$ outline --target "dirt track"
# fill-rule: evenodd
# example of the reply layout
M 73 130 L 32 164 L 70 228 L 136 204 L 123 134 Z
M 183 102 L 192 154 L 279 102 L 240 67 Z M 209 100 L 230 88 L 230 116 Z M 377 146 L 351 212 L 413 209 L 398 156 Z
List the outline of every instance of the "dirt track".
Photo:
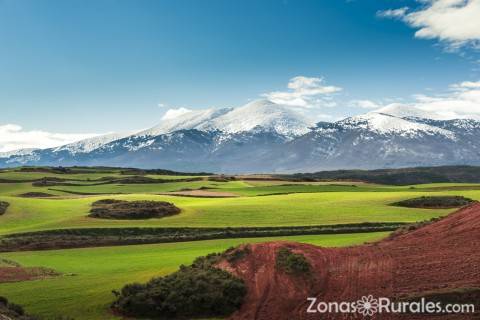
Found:
M 403 235 L 374 244 L 345 248 L 321 248 L 305 244 L 277 242 L 252 245 L 250 254 L 232 266 L 223 261 L 220 266 L 244 279 L 249 287 L 246 301 L 239 312 L 235 313 L 230 319 L 235 320 L 363 319 L 362 315 L 344 314 L 340 313 L 318 314 L 307 313 L 308 304 L 307 297 L 315 297 L 320 301 L 355 301 L 366 295 L 396 299 L 417 296 L 424 296 L 429 292 L 451 292 L 455 289 L 464 288 L 480 288 L 480 204 L 474 204 L 439 221 Z M 275 269 L 275 258 L 277 250 L 283 246 L 287 246 L 296 252 L 304 254 L 310 262 L 314 270 L 313 275 L 300 277 L 290 276 Z M 371 319 L 480 319 L 479 315 L 464 315 L 450 316 L 378 314 Z M 477 303 L 477 310 L 480 296 L 468 303 Z

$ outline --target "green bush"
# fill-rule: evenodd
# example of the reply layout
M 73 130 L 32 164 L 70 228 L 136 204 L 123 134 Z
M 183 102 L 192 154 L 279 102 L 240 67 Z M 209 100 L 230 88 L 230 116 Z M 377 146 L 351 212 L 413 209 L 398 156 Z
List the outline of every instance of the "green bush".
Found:
M 407 207 L 414 208 L 455 208 L 464 206 L 474 202 L 474 200 L 460 196 L 422 196 L 422 197 L 404 200 L 397 202 L 391 204 L 397 206 Z
M 9 205 L 9 203 L 8 202 L 0 201 L 0 215 L 4 214 L 6 211 Z
M 251 252 L 250 247 L 247 245 L 242 248 L 238 248 L 232 247 L 226 250 L 224 254 L 225 259 L 230 263 L 232 264 L 242 259 Z
M 0 296 L 0 319 L 17 320 L 39 320 L 25 313 L 24 308 L 19 305 L 9 302 L 7 298 L 3 297 Z
M 176 207 L 173 203 L 162 201 L 148 201 L 144 200 L 138 201 L 129 201 L 110 199 L 103 199 L 92 203 L 92 207 L 90 211 L 89 217 L 107 219 L 139 219 L 160 218 L 177 214 L 181 212 L 180 208 Z
M 305 274 L 309 274 L 311 271 L 311 265 L 303 255 L 294 253 L 289 249 L 284 247 L 278 250 L 276 257 L 276 267 L 281 270 L 289 274 L 300 275 Z
M 214 267 L 215 263 L 219 261 L 221 255 L 213 254 L 208 256 L 197 258 L 191 266 L 181 266 L 179 270 L 173 274 L 158 278 L 154 278 L 145 284 L 134 283 L 126 285 L 120 292 L 113 292 L 117 295 L 117 299 L 111 307 L 125 316 L 146 318 L 165 319 L 203 318 L 228 316 L 240 307 L 246 293 L 246 286 L 242 280 L 223 270 Z

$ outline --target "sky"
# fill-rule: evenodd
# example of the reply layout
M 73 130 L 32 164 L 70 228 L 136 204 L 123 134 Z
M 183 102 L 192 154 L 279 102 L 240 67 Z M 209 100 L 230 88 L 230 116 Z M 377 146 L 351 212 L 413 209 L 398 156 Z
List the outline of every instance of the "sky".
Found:
M 164 118 L 172 117 L 190 110 L 214 107 L 236 107 L 263 97 L 290 106 L 319 121 L 333 121 L 393 104 L 419 107 L 452 115 L 480 114 L 480 0 L 294 0 L 170 0 L 0 0 L 0 152 L 29 147 L 50 147 L 103 133 L 138 130 L 154 126 Z

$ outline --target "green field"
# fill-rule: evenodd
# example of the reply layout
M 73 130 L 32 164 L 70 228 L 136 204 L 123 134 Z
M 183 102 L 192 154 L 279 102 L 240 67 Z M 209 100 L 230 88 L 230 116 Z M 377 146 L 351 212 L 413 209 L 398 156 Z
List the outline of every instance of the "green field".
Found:
M 219 252 L 236 245 L 246 243 L 279 240 L 278 238 L 257 238 L 251 239 L 203 241 L 167 244 L 60 250 L 37 252 L 27 252 L 3 254 L 1 256 L 18 262 L 26 266 L 43 266 L 52 268 L 65 274 L 56 278 L 5 284 L 0 284 L 0 296 L 7 296 L 12 300 L 25 306 L 28 311 L 48 318 L 61 315 L 67 315 L 76 319 L 116 319 L 109 312 L 108 306 L 113 300 L 112 289 L 118 289 L 127 283 L 137 281 L 144 282 L 152 277 L 166 274 L 175 271 L 180 264 L 190 264 L 195 257 L 205 255 L 212 252 Z M 315 244 L 325 246 L 341 246 L 357 244 L 382 238 L 387 233 L 299 236 L 281 239 Z
M 146 174 L 147 178 L 160 179 L 151 183 L 134 183 L 120 184 L 108 179 L 134 177 L 115 169 L 83 169 L 76 173 L 22 172 L 12 169 L 0 172 L 0 199 L 10 204 L 5 214 L 0 215 L 0 236 L 26 232 L 74 228 L 175 227 L 266 227 L 353 224 L 367 222 L 418 222 L 448 214 L 456 209 L 420 209 L 391 206 L 392 202 L 429 195 L 458 195 L 480 200 L 480 184 L 442 183 L 408 186 L 393 186 L 344 181 L 338 182 L 291 182 L 276 180 L 252 181 L 239 178 L 232 181 L 213 181 L 207 177 Z M 164 275 L 176 270 L 180 264 L 188 264 L 197 256 L 222 251 L 237 244 L 278 240 L 298 241 L 324 246 L 349 246 L 382 239 L 388 232 L 292 236 L 288 237 L 233 239 L 75 249 L 0 253 L 0 258 L 10 259 L 25 266 L 49 267 L 63 274 L 57 278 L 9 283 L 0 283 L 0 295 L 25 306 L 28 311 L 49 320 L 60 315 L 81 319 L 116 319 L 109 311 L 108 305 L 113 301 L 112 289 L 119 289 L 126 283 L 147 280 L 153 276 Z M 155 200 L 172 202 L 182 210 L 180 214 L 160 219 L 136 220 L 106 220 L 87 217 L 92 202 L 106 198 L 128 200 Z M 168 195 L 168 192 L 201 189 L 210 192 L 227 192 L 237 197 L 215 198 L 189 197 Z M 46 177 L 59 179 L 56 185 L 33 187 L 32 182 Z M 41 192 L 53 195 L 48 198 L 26 198 L 19 195 L 29 192 Z M 196 177 L 199 181 L 181 181 Z

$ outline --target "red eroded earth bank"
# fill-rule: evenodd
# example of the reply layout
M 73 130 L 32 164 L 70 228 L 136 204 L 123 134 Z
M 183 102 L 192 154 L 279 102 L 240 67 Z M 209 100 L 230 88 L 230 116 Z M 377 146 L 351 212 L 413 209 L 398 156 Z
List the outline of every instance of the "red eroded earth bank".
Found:
M 478 311 L 480 296 L 480 253 L 480 204 L 473 204 L 458 211 L 441 220 L 412 231 L 392 237 L 377 243 L 345 248 L 323 248 L 305 244 L 277 242 L 250 245 L 250 253 L 232 265 L 225 261 L 220 266 L 245 280 L 248 290 L 245 302 L 240 310 L 231 316 L 232 320 L 354 319 L 363 319 L 363 315 L 338 313 L 320 314 L 307 313 L 309 303 L 306 297 L 315 297 L 320 301 L 355 301 L 364 296 L 387 297 L 393 300 L 408 299 L 448 293 L 470 299 L 469 303 L 475 303 Z M 289 247 L 293 252 L 303 254 L 312 266 L 313 274 L 296 276 L 287 274 L 275 267 L 276 253 L 280 247 Z M 384 314 L 374 314 L 373 319 L 480 319 L 478 314 L 441 315 L 411 314 Z M 466 288 L 469 293 L 465 296 Z

